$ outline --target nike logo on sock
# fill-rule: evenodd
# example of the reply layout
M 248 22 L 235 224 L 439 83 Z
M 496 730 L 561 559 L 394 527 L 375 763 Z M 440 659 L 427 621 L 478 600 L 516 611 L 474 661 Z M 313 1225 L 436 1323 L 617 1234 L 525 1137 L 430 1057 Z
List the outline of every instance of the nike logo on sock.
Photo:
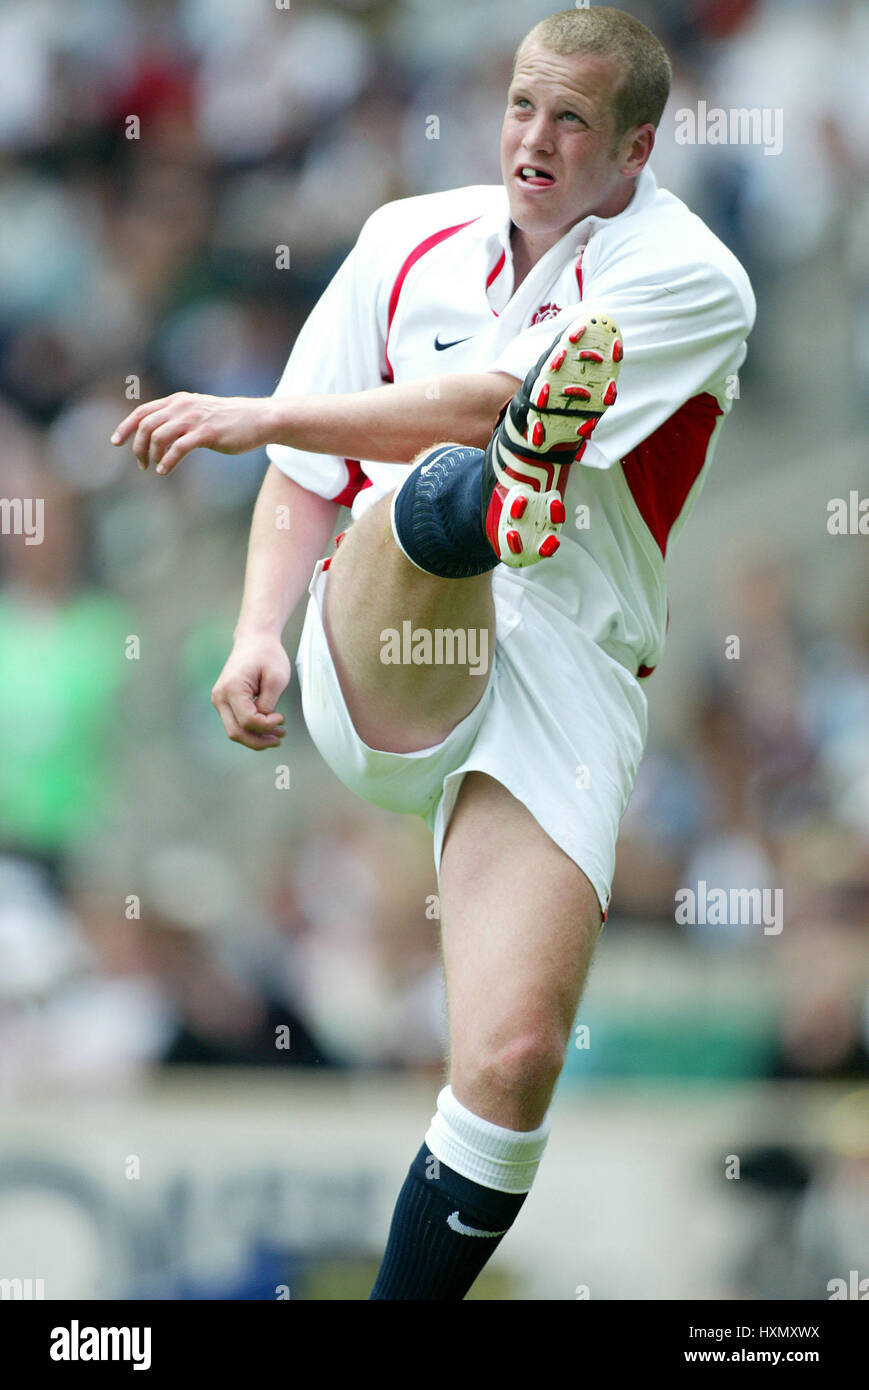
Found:
M 508 1228 L 502 1231 L 493 1232 L 479 1229 L 465 1225 L 461 1220 L 457 1209 L 447 1217 L 447 1223 L 453 1231 L 461 1235 L 468 1236 L 491 1238 L 499 1237 L 507 1233 Z
M 474 335 L 469 335 L 467 337 L 449 342 L 440 342 L 438 333 L 436 335 L 434 342 L 435 349 L 439 351 L 443 351 L 471 339 Z

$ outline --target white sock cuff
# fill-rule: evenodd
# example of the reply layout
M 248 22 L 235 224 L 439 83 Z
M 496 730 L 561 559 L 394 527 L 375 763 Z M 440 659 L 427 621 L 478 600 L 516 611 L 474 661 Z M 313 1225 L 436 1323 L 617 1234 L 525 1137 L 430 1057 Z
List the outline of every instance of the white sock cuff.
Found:
M 472 1113 L 458 1101 L 448 1084 L 439 1094 L 436 1111 L 424 1140 L 432 1153 L 448 1166 L 470 1180 L 499 1191 L 517 1194 L 530 1190 L 547 1142 L 551 1126 L 551 1114 L 547 1112 L 540 1126 L 532 1131 L 515 1131 L 492 1123 Z

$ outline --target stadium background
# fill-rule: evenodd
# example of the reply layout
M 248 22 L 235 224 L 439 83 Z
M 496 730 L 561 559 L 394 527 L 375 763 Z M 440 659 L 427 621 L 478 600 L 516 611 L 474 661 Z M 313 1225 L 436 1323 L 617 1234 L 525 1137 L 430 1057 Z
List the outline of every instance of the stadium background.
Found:
M 265 0 L 7 0 L 0 16 L 0 494 L 45 499 L 45 542 L 0 536 L 0 1279 L 42 1279 L 45 1297 L 115 1297 L 318 1298 L 365 1297 L 398 1187 L 433 1107 L 444 1046 L 434 878 L 426 830 L 355 801 L 321 764 L 305 733 L 294 682 L 284 699 L 289 733 L 280 752 L 255 755 L 227 741 L 208 697 L 228 651 L 240 596 L 247 528 L 266 458 L 195 454 L 164 482 L 107 443 L 137 376 L 142 400 L 174 390 L 269 395 L 302 320 L 374 208 L 390 198 L 498 178 L 497 133 L 513 46 L 549 6 L 535 1 L 273 4 Z M 760 306 L 738 402 L 696 514 L 672 554 L 669 651 L 649 684 L 651 741 L 623 827 L 612 911 L 579 1017 L 591 1045 L 571 1048 L 556 1098 L 553 1140 L 525 1212 L 474 1291 L 478 1298 L 828 1298 L 828 1280 L 869 1275 L 869 569 L 865 536 L 830 534 L 827 503 L 867 489 L 865 397 L 869 376 L 869 183 L 867 176 L 869 9 L 866 4 L 669 0 L 624 6 L 654 26 L 674 58 L 675 83 L 652 163 L 658 178 L 702 214 L 748 266 Z M 702 880 L 715 887 L 781 887 L 785 928 L 677 926 L 673 894 Z M 782 111 L 784 146 L 676 144 L 676 111 L 698 104 Z M 285 632 L 293 655 L 303 608 Z M 289 788 L 276 787 L 277 762 L 290 767 Z

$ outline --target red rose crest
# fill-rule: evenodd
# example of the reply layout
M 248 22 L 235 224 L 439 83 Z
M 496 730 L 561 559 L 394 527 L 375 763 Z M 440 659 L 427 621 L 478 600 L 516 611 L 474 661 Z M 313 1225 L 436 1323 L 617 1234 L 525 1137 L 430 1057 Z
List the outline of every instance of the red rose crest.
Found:
M 546 303 L 538 308 L 531 320 L 532 327 L 538 323 L 556 316 L 561 312 L 560 306 L 553 303 Z

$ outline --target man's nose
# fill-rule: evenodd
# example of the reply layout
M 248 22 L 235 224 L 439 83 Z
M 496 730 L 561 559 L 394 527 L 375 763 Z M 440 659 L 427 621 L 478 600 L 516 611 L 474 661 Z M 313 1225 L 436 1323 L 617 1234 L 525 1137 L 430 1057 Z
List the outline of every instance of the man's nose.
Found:
M 554 133 L 552 119 L 543 112 L 539 112 L 525 128 L 523 144 L 527 150 L 551 151 L 554 147 Z

